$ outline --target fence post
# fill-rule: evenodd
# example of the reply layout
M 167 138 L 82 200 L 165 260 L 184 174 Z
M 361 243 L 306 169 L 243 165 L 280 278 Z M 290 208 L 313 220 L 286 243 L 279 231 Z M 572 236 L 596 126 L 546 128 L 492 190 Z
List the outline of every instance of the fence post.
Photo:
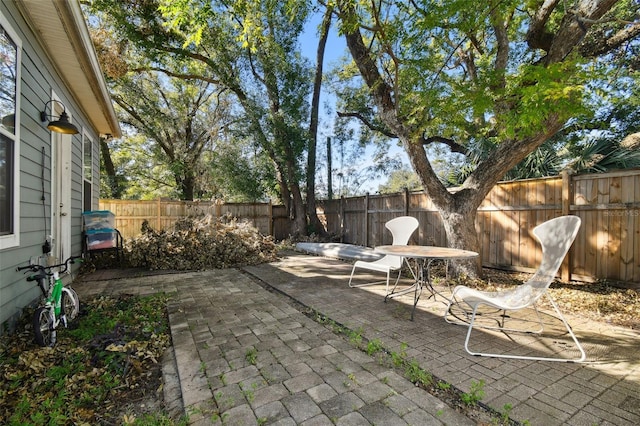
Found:
M 409 190 L 406 186 L 404 189 L 404 215 L 407 216 L 409 215 Z
M 572 198 L 573 197 L 570 173 L 566 170 L 562 170 L 560 174 L 562 179 L 562 196 L 561 211 L 563 216 L 570 214 L 570 210 Z M 567 282 L 571 280 L 572 258 L 573 249 L 570 249 L 562 263 L 561 268 L 561 281 Z
M 157 203 L 157 231 L 160 231 L 161 229 L 161 199 L 159 196 Z
M 339 211 L 339 215 L 340 235 L 340 242 L 344 242 L 344 195 L 341 195 L 340 202 Z
M 273 200 L 269 199 L 268 206 L 269 226 L 269 233 L 270 235 L 275 237 L 274 232 L 274 226 L 273 207 L 272 201 Z
M 365 247 L 369 247 L 369 237 L 368 239 L 369 219 L 368 211 L 369 205 L 369 193 L 367 192 L 365 196 L 364 215 L 364 225 L 363 223 L 364 229 L 364 245 Z

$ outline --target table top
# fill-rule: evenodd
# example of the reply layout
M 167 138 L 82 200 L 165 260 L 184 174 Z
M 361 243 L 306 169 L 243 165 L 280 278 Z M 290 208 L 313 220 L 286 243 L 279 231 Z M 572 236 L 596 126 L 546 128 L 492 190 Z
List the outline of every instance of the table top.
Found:
M 375 248 L 375 251 L 385 254 L 391 255 L 395 255 L 412 258 L 426 258 L 449 259 L 467 259 L 479 256 L 477 252 L 470 251 L 452 248 L 432 246 L 404 245 L 383 245 Z

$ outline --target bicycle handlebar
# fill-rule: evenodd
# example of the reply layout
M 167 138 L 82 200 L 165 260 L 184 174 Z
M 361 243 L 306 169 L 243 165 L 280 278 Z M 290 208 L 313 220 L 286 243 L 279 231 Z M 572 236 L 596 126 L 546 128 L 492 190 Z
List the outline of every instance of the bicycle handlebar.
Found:
M 64 273 L 68 268 L 69 264 L 74 264 L 76 259 L 80 259 L 83 257 L 81 256 L 72 256 L 67 259 L 62 263 L 54 265 L 47 266 L 37 265 L 29 265 L 16 268 L 16 271 L 21 271 L 25 270 L 34 272 L 42 271 L 44 273 L 48 275 L 52 275 L 51 269 L 56 268 L 64 267 L 64 269 L 60 270 L 60 273 Z

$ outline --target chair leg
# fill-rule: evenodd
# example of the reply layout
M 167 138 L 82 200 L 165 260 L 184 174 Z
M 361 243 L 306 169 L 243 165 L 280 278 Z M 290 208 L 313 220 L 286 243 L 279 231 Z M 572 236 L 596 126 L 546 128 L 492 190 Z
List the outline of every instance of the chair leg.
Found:
M 386 296 L 387 296 L 392 293 L 394 293 L 396 289 L 400 279 L 402 271 L 401 272 L 401 267 L 398 271 L 398 275 L 396 279 L 392 290 L 389 293 L 389 283 L 390 275 L 389 277 L 390 271 L 388 271 L 387 278 L 387 287 Z
M 353 277 L 355 272 L 356 267 L 355 265 L 353 266 L 348 285 L 352 288 L 365 287 L 363 286 L 377 285 L 385 283 L 385 281 L 380 281 L 370 282 L 359 284 L 352 284 Z M 388 291 L 389 279 L 389 272 L 387 272 L 387 279 L 386 281 L 387 285 L 387 289 Z
M 447 323 L 457 325 L 466 325 L 466 323 L 455 321 L 450 320 L 448 317 L 451 313 L 451 308 L 454 303 L 459 305 L 459 302 L 455 301 L 455 295 L 454 293 L 449 300 L 446 310 L 445 309 L 444 319 Z
M 351 275 L 349 281 L 349 287 L 353 287 L 355 286 L 352 286 L 352 282 L 353 276 L 356 268 L 355 264 L 352 269 Z
M 545 357 L 524 356 L 489 353 L 474 352 L 469 349 L 469 342 L 476 316 L 479 303 L 474 306 L 466 336 L 464 345 L 466 350 L 470 355 L 503 358 L 546 361 L 569 362 L 581 362 L 586 359 L 586 355 L 582 347 L 570 326 L 567 322 L 554 301 L 549 295 L 547 295 L 559 318 L 562 321 L 573 340 L 580 353 L 580 357 L 573 359 Z
M 475 327 L 490 330 L 496 330 L 506 332 L 513 332 L 535 334 L 539 334 L 543 332 L 544 326 L 542 319 L 536 305 L 534 303 L 533 308 L 535 311 L 539 326 L 540 326 L 538 330 L 527 330 L 515 328 L 509 328 L 505 327 L 506 310 L 500 310 L 496 312 L 502 312 L 501 318 L 496 320 L 499 326 L 479 325 Z M 455 325 L 462 325 L 466 326 L 469 324 L 469 320 L 471 313 L 461 306 L 460 308 L 464 313 L 466 317 L 466 321 L 452 313 L 451 308 L 454 304 L 460 306 L 460 302 L 455 299 L 455 294 L 450 298 L 443 318 L 447 323 Z M 449 315 L 457 319 L 455 320 L 449 319 Z M 493 313 L 488 314 L 493 316 Z

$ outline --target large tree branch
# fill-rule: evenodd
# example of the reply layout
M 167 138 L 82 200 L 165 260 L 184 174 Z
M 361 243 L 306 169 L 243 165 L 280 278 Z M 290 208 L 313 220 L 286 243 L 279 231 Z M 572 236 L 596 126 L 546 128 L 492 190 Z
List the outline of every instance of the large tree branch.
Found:
M 542 62 L 547 64 L 560 62 L 580 43 L 591 26 L 600 21 L 604 14 L 610 10 L 617 0 L 579 0 L 571 10 L 567 10 L 560 23 L 559 28 L 554 34 L 547 29 L 548 22 L 553 12 L 560 3 L 560 0 L 545 0 L 535 13 L 531 20 L 526 39 L 530 48 L 544 50 L 547 54 Z
M 449 147 L 452 152 L 458 153 L 466 155 L 468 151 L 467 148 L 459 144 L 452 139 L 439 136 L 432 136 L 428 137 L 423 137 L 422 139 L 424 145 L 428 145 L 432 143 L 441 143 Z
M 550 48 L 553 40 L 553 34 L 546 30 L 546 25 L 551 14 L 559 2 L 561 0 L 545 0 L 532 17 L 526 38 L 529 47 L 533 49 L 541 49 L 547 52 Z
M 365 126 L 374 131 L 382 134 L 390 138 L 397 138 L 398 136 L 383 126 L 379 126 L 375 124 L 362 114 L 357 112 L 345 112 L 337 111 L 338 117 L 343 118 L 355 118 L 362 122 Z
M 155 67 L 137 67 L 129 70 L 132 72 L 138 73 L 152 71 L 160 72 L 168 76 L 178 78 L 184 80 L 200 80 L 205 81 L 209 83 L 216 84 L 221 84 L 219 80 L 199 74 L 185 73 L 181 73 L 175 72 L 165 68 Z
M 585 43 L 580 46 L 580 53 L 585 57 L 595 57 L 603 55 L 620 47 L 625 43 L 639 36 L 640 34 L 640 22 L 635 22 L 624 28 L 607 38 L 603 38 L 590 43 Z
M 508 27 L 506 19 L 495 9 L 491 13 L 492 27 L 495 33 L 497 50 L 496 54 L 496 58 L 494 62 L 494 70 L 498 72 L 500 76 L 499 83 L 493 86 L 495 88 L 504 88 L 506 83 L 505 84 L 504 72 L 507 68 L 510 48 L 509 47 Z
M 580 43 L 589 29 L 593 25 L 592 23 L 603 17 L 606 12 L 608 12 L 617 0 L 580 0 L 572 11 L 566 14 L 562 19 L 559 30 L 556 33 L 544 62 L 548 64 L 560 62 Z
M 337 115 L 342 118 L 355 118 L 359 120 L 370 129 L 380 133 L 389 138 L 398 139 L 398 136 L 390 131 L 385 127 L 376 125 L 361 114 L 355 112 L 347 113 L 338 111 Z M 421 141 L 422 145 L 428 145 L 432 143 L 441 143 L 447 145 L 453 153 L 454 152 L 464 154 L 468 153 L 466 147 L 459 144 L 452 139 L 439 136 L 432 136 L 428 137 L 422 136 Z
M 130 124 L 139 129 L 143 129 L 145 133 L 146 133 L 160 145 L 163 150 L 172 161 L 175 160 L 175 153 L 172 147 L 166 142 L 162 136 L 157 133 L 155 127 L 147 125 L 148 120 L 141 116 L 134 107 L 130 105 L 123 99 L 119 96 L 112 95 L 112 99 L 131 117 L 137 122 Z
M 376 64 L 365 45 L 358 25 L 348 25 L 343 28 L 348 47 L 352 57 L 376 104 L 379 109 L 378 113 L 381 120 L 403 143 L 413 167 L 420 177 L 426 190 L 437 206 L 444 207 L 453 203 L 453 197 L 439 180 L 428 159 L 422 143 L 423 134 L 418 134 L 418 130 L 403 122 L 398 116 L 397 105 L 395 104 L 391 87 L 386 84 L 379 71 Z M 349 23 L 357 22 L 357 15 L 351 2 L 339 2 L 343 20 Z
M 557 115 L 551 115 L 546 121 L 541 131 L 525 139 L 516 141 L 505 141 L 498 145 L 494 152 L 479 164 L 479 165 L 469 176 L 465 181 L 463 185 L 463 189 L 471 189 L 475 190 L 474 199 L 466 201 L 479 204 L 482 200 L 495 184 L 499 180 L 510 170 L 537 148 L 561 129 L 564 123 Z

